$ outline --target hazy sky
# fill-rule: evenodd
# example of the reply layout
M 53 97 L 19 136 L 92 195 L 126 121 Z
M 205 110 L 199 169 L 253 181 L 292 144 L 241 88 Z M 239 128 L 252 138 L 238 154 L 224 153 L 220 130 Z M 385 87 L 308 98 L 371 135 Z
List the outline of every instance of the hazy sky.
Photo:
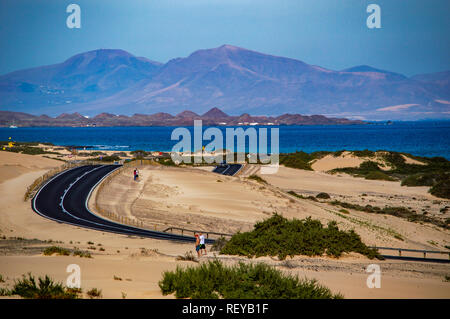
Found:
M 198 49 L 213 48 L 226 43 L 266 53 L 298 59 L 308 63 L 336 70 L 363 64 L 402 73 L 409 76 L 415 74 L 450 70 L 450 0 L 235 0 L 19 0 L 0 0 L 0 74 L 24 68 L 62 62 L 74 54 L 100 48 L 120 48 L 138 56 L 143 56 L 163 63 L 173 58 L 186 56 Z M 76 2 L 81 8 L 81 29 L 69 29 L 66 25 L 66 6 Z M 368 15 L 366 9 L 371 2 L 381 6 L 381 29 L 367 29 L 366 22 Z

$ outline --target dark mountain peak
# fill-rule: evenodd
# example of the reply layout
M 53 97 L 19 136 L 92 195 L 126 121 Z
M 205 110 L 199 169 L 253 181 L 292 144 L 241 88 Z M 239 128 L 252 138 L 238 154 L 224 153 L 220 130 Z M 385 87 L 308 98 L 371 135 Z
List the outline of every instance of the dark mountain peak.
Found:
M 94 120 L 107 119 L 115 118 L 116 116 L 116 115 L 109 113 L 104 112 L 102 113 L 101 113 L 97 115 L 93 118 Z
M 228 44 L 224 44 L 217 48 L 218 49 L 233 50 L 239 49 L 246 50 L 246 49 L 235 46 Z
M 216 107 L 214 107 L 202 115 L 202 118 L 218 119 L 225 118 L 229 117 L 229 116 L 218 108 Z
M 132 54 L 126 51 L 119 49 L 96 49 L 98 50 L 93 50 L 77 54 L 71 57 L 65 61 L 63 62 L 69 64 L 75 61 L 83 60 L 102 59 L 111 59 L 119 57 L 126 58 L 134 57 Z
M 386 74 L 394 76 L 398 76 L 403 78 L 407 78 L 404 75 L 397 73 L 384 70 L 375 68 L 368 65 L 358 65 L 360 66 L 356 66 L 345 69 L 340 72 L 360 73 L 368 73 L 366 72 L 373 73 L 379 73 Z
M 250 114 L 246 113 L 243 114 L 238 117 L 238 121 L 241 122 L 249 122 L 253 121 L 253 120 Z
M 66 120 L 77 120 L 86 119 L 85 117 L 77 112 L 71 114 L 67 113 L 64 113 L 56 117 L 57 119 Z
M 187 118 L 199 118 L 201 117 L 197 114 L 191 111 L 186 110 L 176 115 L 176 117 Z
M 168 113 L 163 112 L 160 112 L 150 115 L 152 119 L 157 120 L 168 120 L 174 118 L 174 116 Z

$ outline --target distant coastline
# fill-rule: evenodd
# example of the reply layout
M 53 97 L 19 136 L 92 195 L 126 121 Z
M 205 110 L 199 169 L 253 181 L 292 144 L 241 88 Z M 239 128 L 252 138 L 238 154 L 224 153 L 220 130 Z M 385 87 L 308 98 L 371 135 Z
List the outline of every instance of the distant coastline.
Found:
M 153 114 L 135 114 L 131 116 L 111 114 L 112 113 L 101 113 L 92 118 L 84 116 L 77 112 L 72 114 L 64 113 L 56 117 L 50 117 L 46 115 L 42 115 L 38 116 L 26 113 L 7 111 L 0 111 L 0 127 L 11 127 L 12 125 L 22 127 L 103 127 L 126 126 L 180 126 L 193 125 L 193 120 L 202 120 L 203 125 L 232 126 L 279 125 L 334 125 L 365 124 L 360 120 L 351 120 L 344 118 L 331 118 L 320 115 L 315 115 L 285 114 L 278 116 L 253 116 L 247 113 L 237 116 L 231 116 L 223 112 L 217 108 L 213 108 L 201 116 L 191 111 L 184 111 L 176 115 L 161 112 Z

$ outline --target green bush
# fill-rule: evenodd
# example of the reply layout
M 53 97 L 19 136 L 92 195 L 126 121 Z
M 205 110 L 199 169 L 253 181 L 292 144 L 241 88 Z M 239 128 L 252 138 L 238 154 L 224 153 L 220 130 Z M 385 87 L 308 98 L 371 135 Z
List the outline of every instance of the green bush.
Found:
M 327 199 L 331 198 L 329 194 L 324 192 L 322 192 L 318 194 L 317 193 L 316 198 L 323 199 Z
M 284 275 L 281 271 L 262 263 L 254 264 L 246 264 L 241 262 L 237 265 L 229 267 L 223 265 L 219 260 L 213 260 L 195 267 L 182 268 L 178 266 L 174 272 L 164 272 L 163 279 L 159 282 L 159 286 L 164 296 L 175 292 L 175 298 L 212 299 L 304 299 L 319 299 L 342 298 L 340 294 L 334 294 L 327 288 L 320 285 L 314 280 L 301 280 L 297 277 Z
M 267 184 L 267 183 L 268 182 L 259 176 L 254 174 L 250 176 L 249 175 L 248 179 L 254 180 L 260 183 Z
M 102 296 L 102 291 L 96 288 L 93 288 L 88 291 L 87 290 L 87 294 L 91 299 L 96 298 L 101 298 Z
M 227 242 L 227 239 L 224 237 L 222 236 L 215 240 L 211 247 L 211 251 L 219 251 L 224 247 Z
M 318 201 L 316 198 L 316 197 L 309 195 L 311 196 L 306 196 L 299 194 L 295 193 L 297 192 L 292 191 L 288 191 L 287 193 L 294 196 L 298 198 L 304 199 L 308 199 L 314 201 Z
M 368 172 L 375 171 L 379 171 L 380 169 L 378 165 L 378 163 L 371 161 L 365 161 L 361 163 L 359 167 L 360 170 Z
M 288 167 L 306 170 L 312 170 L 312 169 L 309 163 L 313 158 L 310 154 L 303 152 L 298 152 L 298 151 L 294 153 L 284 154 L 280 154 L 279 158 L 280 164 L 284 165 Z
M 393 181 L 397 180 L 384 173 L 380 171 L 372 171 L 374 172 L 369 172 L 369 173 L 365 175 L 365 179 L 370 180 L 379 180 L 389 181 Z
M 430 188 L 429 192 L 433 195 L 442 198 L 450 199 L 450 174 L 445 176 L 447 176 L 447 178 L 443 179 L 438 182 L 432 187 Z
M 428 173 L 421 173 L 417 174 L 411 175 L 402 180 L 401 186 L 409 186 L 411 187 L 416 186 L 433 186 L 436 182 L 436 180 L 438 176 L 438 174 Z
M 159 163 L 166 166 L 176 166 L 176 165 L 172 160 L 171 158 L 161 158 L 158 163 Z M 192 160 L 191 162 L 193 162 Z
M 289 256 L 301 255 L 314 256 L 326 254 L 335 257 L 340 257 L 342 253 L 355 252 L 362 254 L 371 259 L 375 257 L 381 258 L 377 251 L 367 247 L 353 230 L 346 232 L 338 229 L 336 222 L 329 222 L 327 227 L 323 227 L 320 221 L 309 218 L 302 220 L 294 219 L 290 221 L 278 214 L 274 214 L 272 217 L 264 221 L 256 223 L 253 231 L 235 234 L 225 245 L 220 252 L 221 254 L 236 255 L 241 255 L 250 257 L 269 256 L 278 256 L 281 260 Z
M 46 275 L 43 278 L 39 276 L 37 284 L 35 278 L 29 273 L 27 278 L 25 274 L 21 280 L 16 281 L 11 291 L 11 295 L 18 295 L 24 298 L 35 299 L 73 299 L 77 298 L 77 291 L 72 290 L 68 288 L 64 287 L 59 283 L 55 283 L 51 278 Z
M 408 221 L 415 222 L 419 221 L 433 224 L 439 227 L 445 228 L 449 228 L 449 225 L 439 219 L 417 214 L 405 207 L 393 207 L 387 206 L 383 208 L 378 207 L 370 205 L 362 206 L 357 204 L 353 204 L 336 200 L 330 202 L 330 204 L 342 207 L 348 209 L 352 209 L 369 213 L 385 214 L 407 219 Z
M 109 156 L 101 156 L 93 160 L 105 162 L 110 162 L 119 161 L 120 159 L 120 157 L 116 155 L 113 155 Z
M 360 157 L 374 157 L 376 152 L 365 149 L 367 150 L 358 150 L 350 152 L 355 156 Z
M 142 159 L 149 154 L 145 151 L 141 150 L 133 150 L 135 151 L 131 151 L 130 154 L 133 155 L 134 158 L 138 159 Z
M 70 255 L 70 250 L 57 246 L 52 246 L 45 249 L 44 248 L 43 254 L 47 256 L 49 256 L 55 254 L 59 255 L 68 256 Z

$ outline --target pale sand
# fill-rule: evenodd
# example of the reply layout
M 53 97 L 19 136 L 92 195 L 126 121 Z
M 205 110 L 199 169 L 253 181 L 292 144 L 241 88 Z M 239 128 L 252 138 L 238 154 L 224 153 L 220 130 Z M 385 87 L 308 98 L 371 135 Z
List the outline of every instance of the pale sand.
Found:
M 46 169 L 48 170 L 59 166 L 63 163 L 61 161 L 45 158 L 41 156 L 28 155 L 9 152 L 4 151 L 0 151 L 0 183 L 5 181 L 19 176 L 25 173 Z
M 48 275 L 64 283 L 68 275 L 65 268 L 72 263 L 80 264 L 82 275 L 82 287 L 84 291 L 94 287 L 101 289 L 105 298 L 121 298 L 124 291 L 128 298 L 163 298 L 157 284 L 163 271 L 175 269 L 177 265 L 197 265 L 189 262 L 176 261 L 175 257 L 193 249 L 192 245 L 147 239 L 136 238 L 90 230 L 49 221 L 32 212 L 29 201 L 23 202 L 25 188 L 46 171 L 61 164 L 61 162 L 49 164 L 44 157 L 35 156 L 25 167 L 30 170 L 13 178 L 5 178 L 1 174 L 0 195 L 2 202 L 0 209 L 0 236 L 34 238 L 44 240 L 65 241 L 60 246 L 71 248 L 78 247 L 85 250 L 90 246 L 87 242 L 101 243 L 107 251 L 94 250 L 92 259 L 61 256 L 46 256 L 18 251 L 13 255 L 0 256 L 0 272 L 7 280 L 1 287 L 13 285 L 13 280 L 30 271 L 35 275 Z M 218 176 L 212 173 L 190 170 L 180 170 L 179 177 L 174 169 L 162 170 L 150 169 L 141 171 L 142 178 L 149 178 L 148 185 L 143 185 L 142 201 L 144 209 L 149 201 L 158 201 L 163 214 L 167 212 L 163 205 L 169 205 L 170 212 L 174 206 L 194 205 L 187 216 L 194 218 L 189 226 L 196 227 L 196 221 L 217 219 L 225 223 L 229 220 L 231 230 L 235 222 L 240 225 L 251 224 L 254 220 L 266 218 L 264 210 L 271 211 L 274 207 L 287 216 L 303 217 L 309 214 L 324 221 L 336 218 L 319 204 L 303 200 L 289 200 L 270 188 L 261 186 L 255 182 L 241 181 L 236 178 Z M 373 262 L 362 257 L 349 257 L 340 259 L 295 257 L 303 266 L 290 270 L 278 265 L 280 269 L 312 278 L 349 298 L 428 298 L 433 297 L 450 298 L 449 283 L 443 283 L 443 277 L 448 269 L 447 265 L 412 263 L 399 264 L 377 261 L 383 269 L 382 289 L 369 289 L 364 285 L 367 277 L 362 268 Z M 427 236 L 428 226 L 410 223 L 418 232 L 417 237 Z M 140 256 L 141 247 L 158 250 L 160 254 L 150 252 L 149 256 Z M 27 156 L 18 154 L 18 161 L 10 164 L 23 165 Z M 165 198 L 165 187 L 172 188 L 173 194 Z M 132 198 L 133 192 L 139 194 L 140 184 L 127 198 Z M 259 258 L 258 261 L 271 262 L 271 258 Z M 118 192 L 111 182 L 111 192 Z M 224 256 L 223 260 L 240 260 Z M 113 280 L 113 276 L 121 277 L 122 281 Z M 152 181 L 161 186 L 152 188 Z M 397 246 L 403 242 L 390 242 Z M 226 195 L 229 201 L 222 201 Z M 359 217 L 353 211 L 351 216 Z M 422 238 L 417 238 L 419 243 L 423 242 Z M 262 201 L 266 207 L 256 201 Z M 173 215 L 179 218 L 185 215 Z
M 344 152 L 341 156 L 336 157 L 332 155 L 327 155 L 322 158 L 315 161 L 311 164 L 312 169 L 316 171 L 328 171 L 336 168 L 353 167 L 359 167 L 360 164 L 364 162 L 364 159 L 353 155 L 348 152 Z
M 392 169 L 385 161 L 381 155 L 385 152 L 378 151 L 374 157 L 359 157 L 354 155 L 348 151 L 344 151 L 341 155 L 337 156 L 331 155 L 327 155 L 319 159 L 311 161 L 311 167 L 314 171 L 318 171 L 325 172 L 338 168 L 355 167 L 359 167 L 362 162 L 369 161 L 377 162 L 381 170 L 387 170 Z M 410 164 L 426 165 L 426 164 L 417 160 L 411 158 L 405 155 L 401 154 L 401 156 L 405 159 L 405 163 Z
M 422 162 L 411 158 L 402 154 L 401 156 L 405 159 L 405 163 L 410 164 L 426 165 L 426 164 Z
M 251 229 L 256 221 L 264 219 L 275 211 L 284 211 L 289 209 L 289 200 L 255 183 L 243 182 L 233 178 L 193 169 L 185 168 L 172 168 L 160 166 L 149 166 L 140 169 L 140 182 L 134 182 L 132 178 L 132 168 L 129 168 L 114 178 L 112 183 L 100 191 L 97 204 L 105 210 L 120 215 L 135 218 L 145 222 L 150 228 L 157 224 L 158 229 L 170 226 L 174 226 L 209 231 L 233 233 L 239 230 L 247 231 Z
M 331 155 L 327 155 L 319 159 L 311 161 L 311 168 L 315 171 L 319 171 L 326 172 L 337 168 L 354 167 L 359 167 L 362 162 L 368 161 L 372 161 L 377 163 L 381 170 L 388 170 L 392 168 L 385 162 L 382 156 L 383 152 L 377 152 L 374 157 L 359 157 L 354 155 L 348 151 L 344 151 L 341 155 L 337 156 Z M 405 159 L 407 163 L 413 163 L 417 162 L 423 164 L 410 158 L 406 156 L 402 155 Z
M 229 233 L 251 230 L 255 222 L 263 220 L 276 212 L 288 218 L 302 219 L 310 216 L 319 220 L 325 224 L 335 219 L 341 228 L 346 230 L 354 229 L 368 245 L 422 249 L 445 250 L 450 241 L 449 231 L 430 224 L 415 223 L 393 216 L 352 211 L 347 215 L 338 212 L 342 208 L 323 203 L 300 199 L 286 194 L 291 189 L 299 194 L 314 195 L 320 192 L 327 192 L 335 199 L 350 203 L 369 204 L 380 207 L 413 205 L 416 209 L 429 206 L 428 210 L 437 217 L 446 218 L 448 214 L 439 213 L 439 208 L 450 203 L 442 200 L 435 202 L 436 198 L 427 193 L 428 187 L 401 187 L 399 182 L 374 181 L 348 176 L 329 175 L 325 173 L 299 170 L 281 167 L 277 174 L 260 176 L 268 181 L 270 185 L 263 185 L 245 178 L 227 177 L 201 170 L 188 168 L 175 168 L 160 166 L 148 166 L 140 168 L 141 177 L 139 182 L 133 182 L 131 167 L 110 179 L 107 185 L 99 191 L 98 197 L 91 197 L 91 208 L 96 209 L 92 202 L 97 200 L 97 205 L 101 210 L 143 222 L 144 227 L 161 230 L 172 226 L 205 231 Z M 400 236 L 404 239 L 395 238 Z

